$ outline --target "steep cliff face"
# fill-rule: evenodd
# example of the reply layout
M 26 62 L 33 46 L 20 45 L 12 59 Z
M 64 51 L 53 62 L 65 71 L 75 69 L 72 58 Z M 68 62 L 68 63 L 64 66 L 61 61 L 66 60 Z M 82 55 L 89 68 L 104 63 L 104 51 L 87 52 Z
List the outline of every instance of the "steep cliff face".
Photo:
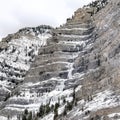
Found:
M 1 102 L 0 111 L 1 119 L 6 120 L 8 116 L 10 120 L 15 119 L 21 119 L 24 115 L 22 115 L 24 110 L 32 111 L 33 119 L 51 120 L 55 119 L 70 120 L 110 120 L 119 119 L 120 115 L 119 101 L 119 87 L 120 83 L 119 79 L 120 67 L 119 63 L 120 59 L 120 33 L 120 4 L 119 0 L 100 0 L 92 3 L 77 10 L 72 18 L 68 18 L 66 24 L 62 25 L 55 29 L 40 27 L 32 29 L 25 29 L 21 30 L 13 36 L 8 36 L 1 44 L 1 59 L 0 57 L 1 65 L 1 69 L 0 73 L 1 79 Z M 29 114 L 24 116 L 29 119 Z M 40 105 L 42 107 L 39 109 Z
M 92 46 L 92 50 L 89 54 L 87 51 L 87 54 L 82 57 L 81 56 L 76 59 L 77 63 L 77 67 L 79 64 L 81 67 L 80 61 L 83 60 L 87 66 L 88 69 L 83 77 L 83 82 L 80 89 L 79 90 L 76 94 L 77 96 L 80 100 L 77 106 L 69 113 L 68 114 L 65 119 L 71 120 L 73 119 L 78 120 L 76 119 L 99 120 L 97 119 L 103 120 L 101 119 L 110 120 L 118 119 L 120 118 L 119 113 L 120 113 L 119 102 L 119 83 L 120 85 L 119 70 L 119 58 L 120 28 L 120 3 L 118 0 L 112 1 L 108 1 L 108 4 L 96 14 L 94 15 L 93 16 L 94 23 L 96 27 L 95 28 L 96 36 L 95 41 Z M 96 60 L 98 66 L 95 66 Z M 90 61 L 87 64 L 86 63 L 86 61 Z M 92 70 L 90 67 L 88 66 L 92 66 Z

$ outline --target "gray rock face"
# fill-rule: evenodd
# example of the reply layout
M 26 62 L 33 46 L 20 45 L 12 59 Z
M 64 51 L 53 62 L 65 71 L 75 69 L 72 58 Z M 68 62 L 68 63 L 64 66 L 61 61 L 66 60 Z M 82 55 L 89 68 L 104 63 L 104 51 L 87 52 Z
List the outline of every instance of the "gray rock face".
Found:
M 7 78 L 10 82 L 9 88 L 3 85 L 3 81 L 1 84 L 4 88 L 4 90 L 1 86 L 0 93 L 1 107 L 0 114 L 1 116 L 5 116 L 10 115 L 11 119 L 16 117 L 16 115 L 22 116 L 21 115 L 25 108 L 33 112 L 33 115 L 36 115 L 41 104 L 45 105 L 48 104 L 51 106 L 58 102 L 61 105 L 58 109 L 58 114 L 57 119 L 68 120 L 113 120 L 120 117 L 119 100 L 119 89 L 120 83 L 119 78 L 120 74 L 119 70 L 120 66 L 119 62 L 120 56 L 120 33 L 120 13 L 119 0 L 99 0 L 90 5 L 76 11 L 73 17 L 68 19 L 66 23 L 58 28 L 49 30 L 51 28 L 45 26 L 36 28 L 32 28 L 32 35 L 31 33 L 31 29 L 26 28 L 19 31 L 20 34 L 13 37 L 20 40 L 21 35 L 29 39 L 35 39 L 36 41 L 42 39 L 40 43 L 39 50 L 37 48 L 37 54 L 33 54 L 36 48 L 32 49 L 24 53 L 31 57 L 29 60 L 30 69 L 19 68 L 15 68 L 8 71 L 8 67 L 6 63 L 6 57 L 1 65 L 1 80 L 6 81 L 6 75 L 10 74 Z M 5 46 L 8 46 L 10 42 L 7 44 L 3 44 L 2 52 L 5 48 L 4 54 L 11 53 L 10 50 L 14 52 L 15 46 L 10 49 Z M 53 120 L 54 113 L 51 111 L 42 118 L 38 118 L 44 120 L 48 119 Z M 17 78 L 22 78 L 22 83 L 18 82 L 17 86 L 14 84 L 15 88 L 10 87 L 19 79 L 9 79 L 14 75 L 19 77 Z M 47 38 L 39 35 L 46 33 L 47 28 Z M 5 40 L 7 41 L 12 40 L 11 35 Z M 68 109 L 68 104 L 72 104 L 72 109 Z M 9 94 L 10 92 L 10 96 L 6 99 L 3 97 Z M 7 74 L 3 75 L 3 70 L 6 71 Z M 64 116 L 64 109 L 68 113 Z M 42 41 L 42 40 L 46 40 L 46 44 Z M 21 58 L 17 55 L 17 60 Z M 48 37 L 48 34 L 52 34 L 53 35 Z M 34 45 L 29 45 L 30 48 Z M 64 100 L 68 102 L 64 103 Z M 20 60 L 19 64 L 22 62 Z M 13 61 L 17 61 L 16 59 Z M 15 72 L 17 71 L 21 73 Z

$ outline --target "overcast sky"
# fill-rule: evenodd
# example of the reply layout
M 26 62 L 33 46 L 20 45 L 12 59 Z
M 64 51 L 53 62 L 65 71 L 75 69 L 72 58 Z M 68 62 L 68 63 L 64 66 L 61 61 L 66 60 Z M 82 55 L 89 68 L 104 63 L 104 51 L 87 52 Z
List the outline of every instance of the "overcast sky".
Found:
M 13 33 L 17 31 L 21 28 L 31 26 L 37 26 L 43 24 L 48 24 L 55 27 L 55 26 L 59 26 L 61 24 L 65 23 L 66 19 L 66 18 L 71 17 L 74 11 L 80 7 L 94 0 L 0 0 L 0 39 L 8 34 Z

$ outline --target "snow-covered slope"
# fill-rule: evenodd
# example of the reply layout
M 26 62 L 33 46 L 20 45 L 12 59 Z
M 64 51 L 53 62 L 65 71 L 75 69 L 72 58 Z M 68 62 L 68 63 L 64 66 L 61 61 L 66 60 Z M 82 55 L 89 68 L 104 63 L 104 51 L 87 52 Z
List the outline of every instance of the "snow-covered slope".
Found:
M 26 74 L 26 73 L 29 69 L 31 64 L 35 59 L 36 55 L 38 55 L 38 51 L 39 49 L 47 44 L 47 41 L 46 41 L 50 36 L 51 38 L 51 28 L 48 26 L 38 26 L 40 27 L 32 28 L 25 28 L 20 30 L 16 33 L 8 36 L 9 37 L 4 38 L 2 42 L 0 44 L 1 48 L 0 57 L 0 101 L 2 105 L 3 103 L 3 101 L 7 100 L 11 95 L 12 90 L 14 90 L 17 86 L 18 84 L 22 83 Z
M 7 49 L 5 44 L 0 48 L 3 49 L 0 54 L 1 66 L 1 85 L 1 96 L 10 95 L 6 98 L 1 98 L 0 115 L 0 119 L 6 120 L 8 118 L 12 120 L 22 119 L 24 117 L 29 118 L 30 113 L 28 114 L 24 114 L 25 109 L 32 112 L 32 120 L 36 119 L 41 120 L 101 120 L 110 120 L 119 119 L 120 116 L 119 101 L 120 92 L 119 87 L 120 84 L 119 79 L 119 69 L 120 67 L 119 62 L 120 58 L 119 55 L 120 49 L 119 45 L 120 33 L 119 35 L 120 29 L 120 14 L 119 0 L 99 0 L 89 5 L 84 7 L 77 10 L 72 18 L 68 18 L 66 24 L 63 25 L 55 29 L 48 30 L 48 28 L 43 30 L 34 29 L 28 31 L 27 29 L 23 29 L 19 31 L 20 35 L 14 35 L 14 39 L 12 38 L 7 44 Z M 6 41 L 9 39 L 12 37 L 8 37 Z

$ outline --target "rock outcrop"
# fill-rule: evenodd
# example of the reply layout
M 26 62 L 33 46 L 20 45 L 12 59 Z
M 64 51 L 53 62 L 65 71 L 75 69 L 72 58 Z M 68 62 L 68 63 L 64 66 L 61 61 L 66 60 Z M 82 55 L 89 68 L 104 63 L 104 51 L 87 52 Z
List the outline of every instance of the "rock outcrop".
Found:
M 27 52 L 21 52 L 18 54 L 22 53 L 21 56 L 26 53 L 29 58 L 30 59 L 26 58 L 28 66 L 20 69 L 20 68 L 22 61 L 18 63 L 20 65 L 17 69 L 16 66 L 13 70 L 7 71 L 4 75 L 4 80 L 1 76 L 1 94 L 0 118 L 6 120 L 9 115 L 10 120 L 15 119 L 21 119 L 23 115 L 24 110 L 32 111 L 33 120 L 36 118 L 44 120 L 48 119 L 51 120 L 56 119 L 61 120 L 110 120 L 119 119 L 120 117 L 119 97 L 120 87 L 119 89 L 120 83 L 119 79 L 120 73 L 120 63 L 119 65 L 120 57 L 120 13 L 120 4 L 119 0 L 98 0 L 89 5 L 84 7 L 77 10 L 72 17 L 67 19 L 66 24 L 62 25 L 56 29 L 48 28 L 44 28 L 41 33 L 40 27 L 32 29 L 33 31 L 31 35 L 31 30 L 23 29 L 18 32 L 21 34 L 15 34 L 14 37 L 9 36 L 4 40 L 2 40 L 6 42 L 1 42 L 1 55 L 12 56 L 8 59 L 13 61 L 13 59 L 12 52 L 15 48 L 15 46 L 11 49 L 6 46 L 14 44 L 21 39 L 21 36 L 27 38 L 27 45 L 30 41 L 29 49 L 27 49 Z M 15 73 L 15 68 L 21 73 L 14 79 L 15 83 L 19 80 L 16 85 L 13 85 L 14 88 L 11 87 L 13 83 L 10 78 Z M 1 71 L 5 69 L 7 69 L 8 62 L 6 56 L 1 63 L 1 67 L 5 63 L 6 63 Z M 42 116 L 40 112 L 39 107 L 44 105 L 45 110 Z M 9 80 L 11 84 L 8 86 L 7 85 L 9 83 L 4 81 Z M 56 109 L 56 103 L 60 105 Z M 40 41 L 38 45 L 36 41 Z M 23 50 L 23 46 L 19 48 Z M 37 45 L 37 53 L 35 51 Z M 20 58 L 17 53 L 18 60 Z M 50 106 L 52 110 L 48 110 Z M 42 36 L 44 33 L 44 37 Z M 6 77 L 6 75 L 10 75 Z M 5 82 L 5 86 L 3 83 Z M 19 50 L 18 48 L 15 49 Z M 14 66 L 13 64 L 10 65 Z

